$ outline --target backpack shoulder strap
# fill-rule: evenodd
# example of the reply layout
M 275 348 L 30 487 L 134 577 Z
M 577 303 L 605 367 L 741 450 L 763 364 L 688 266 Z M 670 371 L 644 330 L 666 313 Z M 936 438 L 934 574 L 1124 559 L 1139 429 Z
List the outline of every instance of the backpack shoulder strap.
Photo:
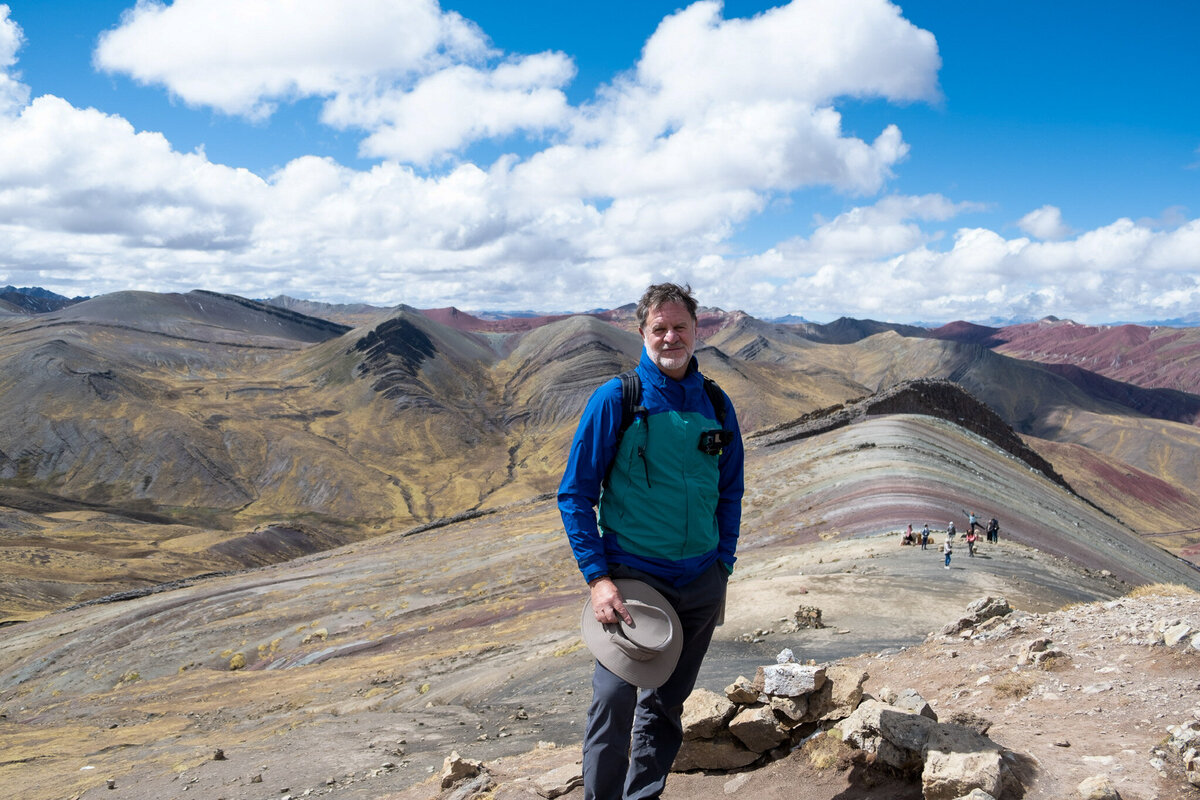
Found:
M 622 397 L 622 416 L 619 431 L 619 435 L 624 433 L 637 415 L 646 413 L 646 409 L 641 404 L 642 387 L 640 377 L 635 370 L 628 370 L 618 376 L 621 381 Z
M 724 427 L 727 412 L 727 408 L 723 391 L 715 381 L 707 377 L 704 377 L 704 389 L 714 409 L 717 418 L 718 424 Z
M 642 390 L 640 377 L 635 370 L 629 370 L 620 374 L 622 393 L 622 417 L 619 433 L 623 434 L 637 415 L 646 413 L 646 408 L 641 405 Z M 703 380 L 704 389 L 714 409 L 718 424 L 723 426 L 727 415 L 727 407 L 724 393 L 716 382 L 705 376 Z

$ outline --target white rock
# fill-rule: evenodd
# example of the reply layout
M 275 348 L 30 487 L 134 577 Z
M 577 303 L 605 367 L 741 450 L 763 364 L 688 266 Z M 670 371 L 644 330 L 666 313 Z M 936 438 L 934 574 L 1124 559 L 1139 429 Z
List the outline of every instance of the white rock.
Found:
M 997 800 L 994 796 L 978 788 L 976 788 L 967 794 L 955 799 L 958 800 Z
M 1080 800 L 1120 800 L 1120 795 L 1110 779 L 1104 775 L 1097 775 L 1086 779 L 1078 785 L 1077 790 Z
M 1187 638 L 1194 631 L 1191 627 L 1185 623 L 1179 623 L 1163 631 L 1163 635 L 1164 643 L 1169 647 L 1174 647 Z
M 755 681 L 755 685 L 761 685 L 764 694 L 791 697 L 810 693 L 820 688 L 825 683 L 825 668 L 815 666 L 805 666 L 793 663 L 786 663 L 759 667 Z

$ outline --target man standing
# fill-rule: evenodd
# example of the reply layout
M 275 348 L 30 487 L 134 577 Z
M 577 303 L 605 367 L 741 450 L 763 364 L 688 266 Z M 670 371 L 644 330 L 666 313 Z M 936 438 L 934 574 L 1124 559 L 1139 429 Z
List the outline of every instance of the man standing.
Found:
M 593 678 L 593 697 L 587 718 L 583 752 L 584 800 L 640 800 L 659 797 L 682 740 L 681 713 L 723 609 L 726 584 L 735 560 L 743 491 L 743 448 L 737 420 L 728 397 L 700 374 L 693 356 L 697 332 L 696 303 L 689 288 L 667 283 L 649 286 L 636 308 L 644 349 L 636 371 L 641 387 L 634 417 L 627 421 L 622 381 L 616 377 L 595 390 L 580 420 L 558 495 L 559 508 L 575 558 L 590 589 L 590 606 L 598 623 L 609 626 L 634 623 L 614 579 L 642 581 L 663 595 L 678 614 L 683 644 L 676 666 L 661 687 L 638 689 L 597 661 Z

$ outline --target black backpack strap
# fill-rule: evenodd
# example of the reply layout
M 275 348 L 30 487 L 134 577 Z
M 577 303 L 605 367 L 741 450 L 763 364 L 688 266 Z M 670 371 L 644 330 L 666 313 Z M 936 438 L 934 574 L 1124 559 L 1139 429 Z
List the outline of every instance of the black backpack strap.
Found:
M 646 415 L 648 410 L 641 404 L 642 394 L 641 378 L 635 370 L 629 370 L 619 374 L 622 396 L 622 415 L 618 435 L 618 442 L 636 417 Z M 718 424 L 723 427 L 727 414 L 727 405 L 724 393 L 716 382 L 705 376 L 703 382 L 705 391 L 715 412 Z M 610 463 L 602 485 L 607 486 L 611 475 L 613 465 Z M 639 448 L 639 453 L 645 466 L 645 446 Z M 649 487 L 649 476 L 647 471 L 646 480 Z
M 618 375 L 621 382 L 622 396 L 622 416 L 619 431 L 619 435 L 623 434 L 636 416 L 645 414 L 647 410 L 641 403 L 642 390 L 640 377 L 635 370 L 629 370 Z
M 619 431 L 621 435 L 631 425 L 634 418 L 647 412 L 646 408 L 641 405 L 642 390 L 640 377 L 635 370 L 629 370 L 618 375 L 621 381 L 622 395 L 622 417 Z M 727 414 L 727 408 L 725 396 L 718 384 L 710 378 L 704 377 L 703 381 L 704 389 L 713 407 L 718 424 L 723 427 Z
M 715 412 L 718 423 L 723 429 L 727 413 L 727 408 L 724 394 L 717 383 L 708 377 L 704 377 L 704 388 L 712 405 Z
M 622 414 L 618 434 L 618 443 L 637 416 L 644 416 L 648 410 L 641 404 L 642 389 L 640 375 L 634 370 L 629 370 L 617 375 L 621 383 Z M 608 486 L 614 462 L 609 464 L 602 485 Z M 639 449 L 644 462 L 644 447 Z

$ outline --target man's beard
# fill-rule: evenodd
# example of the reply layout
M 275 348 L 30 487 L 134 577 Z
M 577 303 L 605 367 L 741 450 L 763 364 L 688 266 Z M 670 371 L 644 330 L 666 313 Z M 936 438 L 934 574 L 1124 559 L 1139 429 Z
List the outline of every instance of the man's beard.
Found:
M 669 371 L 674 371 L 686 367 L 690 361 L 691 353 L 685 348 L 675 350 L 663 351 L 657 351 L 655 362 L 663 369 Z

